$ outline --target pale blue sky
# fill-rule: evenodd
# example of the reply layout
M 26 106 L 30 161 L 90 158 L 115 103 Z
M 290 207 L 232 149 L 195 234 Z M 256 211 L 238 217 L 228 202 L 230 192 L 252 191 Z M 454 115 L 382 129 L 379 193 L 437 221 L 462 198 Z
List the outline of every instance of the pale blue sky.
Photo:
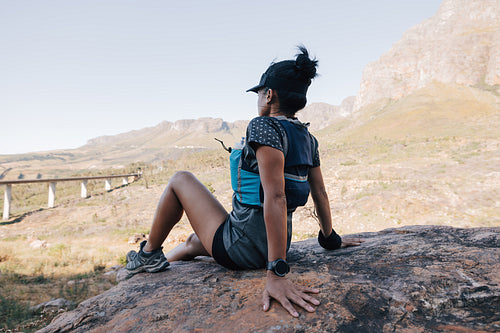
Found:
M 367 63 L 376 60 L 398 40 L 406 30 L 435 14 L 441 4 L 441 0 L 413 0 L 235 1 L 70 0 L 0 0 L 0 154 L 6 154 L 79 147 L 89 139 L 102 135 L 111 135 L 155 125 L 164 120 L 171 121 L 204 117 L 222 118 L 228 121 L 250 119 L 256 115 L 256 95 L 244 91 L 256 83 L 271 61 L 292 58 L 296 52 L 296 45 L 302 43 L 319 59 L 319 76 L 309 89 L 308 102 L 324 102 L 337 105 L 346 97 L 357 94 L 363 69 Z

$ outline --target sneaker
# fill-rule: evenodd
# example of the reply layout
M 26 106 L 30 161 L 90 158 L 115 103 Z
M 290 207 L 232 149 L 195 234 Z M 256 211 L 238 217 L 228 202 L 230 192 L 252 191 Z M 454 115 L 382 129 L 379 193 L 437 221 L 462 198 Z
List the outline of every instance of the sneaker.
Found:
M 132 250 L 128 252 L 126 256 L 126 262 L 128 263 L 133 261 L 137 255 L 138 253 L 136 251 Z
M 165 269 L 170 265 L 163 253 L 162 248 L 158 249 L 154 251 L 149 254 L 144 253 L 143 249 L 147 241 L 143 241 L 140 245 L 140 249 L 138 252 L 134 251 L 130 251 L 126 256 L 127 260 L 126 270 L 133 275 L 145 271 L 150 273 L 159 272 Z

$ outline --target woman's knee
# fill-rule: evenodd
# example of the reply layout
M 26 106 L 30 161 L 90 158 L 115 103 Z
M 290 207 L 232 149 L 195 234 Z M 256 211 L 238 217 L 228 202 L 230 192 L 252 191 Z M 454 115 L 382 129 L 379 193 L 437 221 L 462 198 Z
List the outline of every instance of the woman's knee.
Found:
M 187 181 L 194 179 L 195 179 L 195 177 L 191 172 L 187 171 L 178 171 L 170 178 L 169 183 L 170 186 L 175 186 L 186 182 Z
M 195 233 L 191 233 L 187 238 L 185 242 L 186 246 L 187 247 L 191 249 L 200 245 L 201 245 L 201 242 Z
M 195 233 L 191 233 L 188 237 L 185 242 L 185 245 L 189 252 L 201 254 L 199 253 L 206 253 L 206 251 L 203 245 L 198 237 Z

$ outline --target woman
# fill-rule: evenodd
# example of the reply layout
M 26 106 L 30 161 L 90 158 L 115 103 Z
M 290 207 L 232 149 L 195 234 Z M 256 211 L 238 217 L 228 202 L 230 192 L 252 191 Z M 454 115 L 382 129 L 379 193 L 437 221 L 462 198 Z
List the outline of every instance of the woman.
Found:
M 297 58 L 272 64 L 262 76 L 259 84 L 248 90 L 258 94 L 258 117 L 252 120 L 247 128 L 246 143 L 241 151 L 232 151 L 233 211 L 229 214 L 211 193 L 189 172 L 178 172 L 172 177 L 160 199 L 148 240 L 141 243 L 139 252 L 131 251 L 127 256 L 127 270 L 132 275 L 143 271 L 154 272 L 164 270 L 171 261 L 192 259 L 198 255 L 211 256 L 220 264 L 230 269 L 244 269 L 267 268 L 267 281 L 263 296 L 263 310 L 269 310 L 271 297 L 278 300 L 293 317 L 299 316 L 292 302 L 311 313 L 320 302 L 308 294 L 319 290 L 294 284 L 286 278 L 289 268 L 286 259 L 292 233 L 292 214 L 297 207 L 305 204 L 310 192 L 314 202 L 321 228 L 318 238 L 320 245 L 328 249 L 359 245 L 362 241 L 358 239 L 342 240 L 332 229 L 330 208 L 321 173 L 317 140 L 307 131 L 307 126 L 298 121 L 293 115 L 305 106 L 307 89 L 316 74 L 317 60 L 311 60 L 305 47 L 301 46 Z M 175 224 L 180 220 L 185 211 L 194 231 L 189 238 L 164 256 L 161 245 Z

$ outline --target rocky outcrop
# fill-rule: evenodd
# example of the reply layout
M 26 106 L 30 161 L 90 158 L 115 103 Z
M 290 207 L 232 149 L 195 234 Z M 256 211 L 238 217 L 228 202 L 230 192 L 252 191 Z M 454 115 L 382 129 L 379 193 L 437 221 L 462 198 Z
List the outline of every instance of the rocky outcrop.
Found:
M 344 118 L 351 116 L 355 101 L 355 96 L 351 96 L 344 99 L 340 105 L 336 106 L 325 103 L 313 103 L 307 106 L 296 115 L 303 122 L 310 123 L 309 129 L 314 132 L 320 130 L 333 124 Z
M 362 246 L 331 251 L 320 249 L 315 239 L 293 243 L 289 256 L 292 269 L 289 279 L 320 288 L 321 292 L 318 297 L 322 303 L 313 314 L 300 311 L 300 318 L 293 318 L 274 302 L 268 313 L 262 312 L 260 300 L 265 279 L 263 270 L 233 272 L 226 270 L 209 259 L 203 258 L 193 262 L 173 263 L 168 271 L 155 274 L 139 274 L 100 295 L 81 303 L 75 310 L 60 315 L 48 326 L 38 332 L 357 332 L 500 332 L 500 228 L 485 228 L 463 229 L 439 226 L 412 226 L 361 234 L 366 241 Z
M 467 85 L 500 85 L 500 0 L 444 0 L 438 11 L 435 15 L 409 30 L 403 35 L 402 39 L 393 45 L 392 49 L 382 56 L 379 60 L 369 64 L 365 67 L 355 107 L 356 110 L 384 98 L 398 99 L 434 81 Z

